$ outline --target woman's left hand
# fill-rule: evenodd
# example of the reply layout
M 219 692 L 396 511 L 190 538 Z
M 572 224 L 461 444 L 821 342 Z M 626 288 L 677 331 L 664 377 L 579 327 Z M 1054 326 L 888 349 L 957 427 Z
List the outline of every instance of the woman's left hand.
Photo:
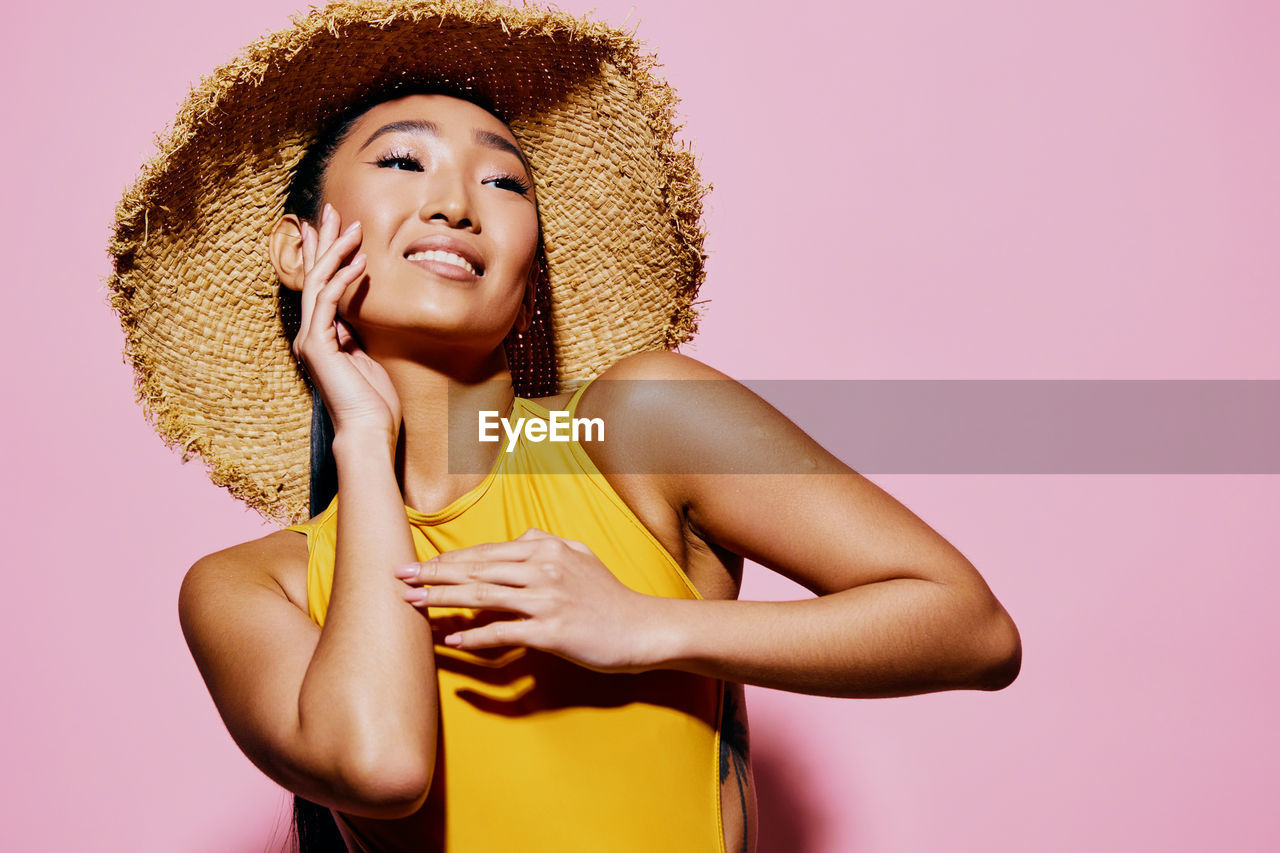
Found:
M 399 567 L 396 575 L 410 585 L 404 598 L 417 607 L 456 607 L 508 611 L 516 617 L 449 634 L 443 641 L 451 647 L 470 650 L 506 646 L 526 646 L 550 652 L 585 667 L 602 672 L 640 672 L 651 668 L 659 658 L 657 650 L 661 635 L 659 616 L 660 598 L 639 593 L 622 584 L 586 545 L 532 528 L 514 540 L 481 544 L 447 552 L 429 561 Z

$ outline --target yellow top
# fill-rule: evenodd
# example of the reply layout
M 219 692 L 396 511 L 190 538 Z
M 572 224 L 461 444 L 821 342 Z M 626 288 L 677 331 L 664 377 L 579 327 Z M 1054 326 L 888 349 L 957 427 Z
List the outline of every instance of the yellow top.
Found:
M 483 614 L 467 608 L 430 608 L 440 701 L 439 762 L 425 810 L 432 815 L 432 849 L 473 852 L 521 850 L 527 853 L 586 851 L 723 853 L 718 760 L 722 681 L 667 669 L 635 674 L 600 674 L 539 650 L 522 648 L 465 651 L 443 646 L 443 636 Z M 533 527 L 584 543 L 625 585 L 648 595 L 692 599 L 701 598 L 679 565 L 624 503 L 577 442 L 527 441 L 522 430 L 519 444 L 508 454 L 504 434 L 496 464 L 482 483 L 437 513 L 423 513 L 405 506 L 418 560 L 479 543 L 513 539 Z M 311 619 L 323 627 L 331 592 L 335 557 L 337 496 L 316 520 L 288 528 L 308 534 L 308 600 Z M 516 398 L 511 417 L 550 419 L 550 412 L 528 399 Z M 338 823 L 353 849 L 377 850 L 335 811 Z M 567 405 L 571 417 L 585 384 Z

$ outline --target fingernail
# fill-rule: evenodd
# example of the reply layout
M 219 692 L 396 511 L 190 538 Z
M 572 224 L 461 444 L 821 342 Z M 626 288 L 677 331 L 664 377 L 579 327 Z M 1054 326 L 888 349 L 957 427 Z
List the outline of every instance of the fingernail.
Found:
M 364 263 L 366 259 L 366 255 L 363 253 L 359 253 L 352 259 L 352 265 L 359 265 Z
M 349 235 L 360 229 L 360 225 L 359 221 L 355 221 L 345 230 L 344 235 Z
M 424 601 L 427 595 L 427 590 L 419 588 L 409 588 L 403 593 L 403 597 L 407 602 L 414 603 L 418 603 Z
M 330 204 L 326 203 L 323 208 L 322 215 L 322 221 L 326 221 L 329 219 L 332 209 Z
M 417 566 L 413 564 L 398 566 L 395 570 L 395 576 L 398 578 L 407 578 L 415 576 L 418 572 Z

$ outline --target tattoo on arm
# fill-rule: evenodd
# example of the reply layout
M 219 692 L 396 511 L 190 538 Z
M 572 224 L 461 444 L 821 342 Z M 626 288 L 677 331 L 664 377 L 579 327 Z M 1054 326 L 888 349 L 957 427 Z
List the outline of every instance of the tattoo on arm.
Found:
M 719 757 L 720 781 L 723 786 L 732 768 L 736 780 L 743 823 L 743 830 L 741 852 L 746 853 L 749 841 L 746 780 L 749 757 L 749 736 L 746 720 L 742 685 L 726 683 L 724 687 L 724 699 L 721 726 L 720 752 Z

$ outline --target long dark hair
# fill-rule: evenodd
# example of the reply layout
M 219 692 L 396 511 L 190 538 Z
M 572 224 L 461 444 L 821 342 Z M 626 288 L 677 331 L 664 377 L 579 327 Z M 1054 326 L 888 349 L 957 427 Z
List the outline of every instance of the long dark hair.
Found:
M 335 151 L 349 132 L 362 110 L 358 108 L 349 111 L 324 128 L 295 171 L 285 209 L 316 225 L 324 172 Z M 318 390 L 312 386 L 312 419 L 310 439 L 310 479 L 309 510 L 312 518 L 322 512 L 338 492 L 336 465 L 332 451 L 333 427 Z M 330 809 L 294 793 L 289 849 L 298 853 L 349 853 Z M 299 294 L 283 289 L 281 296 L 284 331 L 290 340 L 298 334 Z

